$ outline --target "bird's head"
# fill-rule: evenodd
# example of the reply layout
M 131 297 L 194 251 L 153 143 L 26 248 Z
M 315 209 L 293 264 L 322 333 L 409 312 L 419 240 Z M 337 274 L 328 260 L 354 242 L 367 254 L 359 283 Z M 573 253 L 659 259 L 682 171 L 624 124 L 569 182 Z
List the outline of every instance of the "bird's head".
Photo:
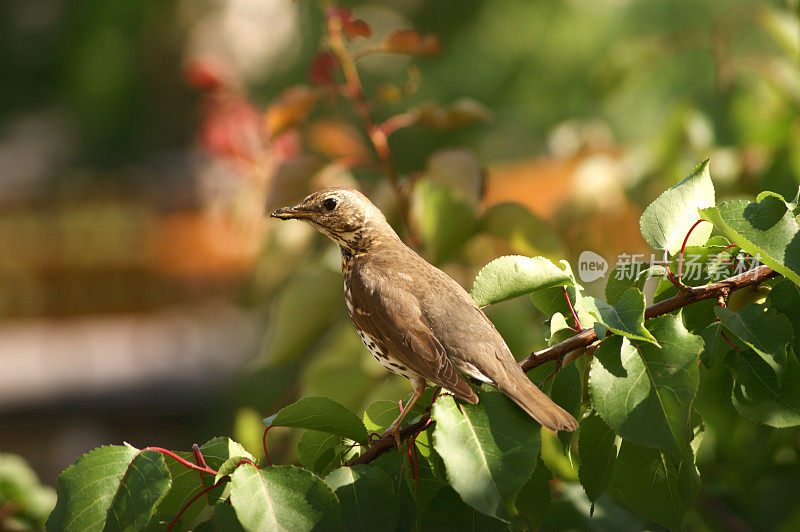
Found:
M 356 190 L 348 188 L 328 188 L 311 194 L 298 204 L 277 209 L 270 216 L 284 220 L 297 219 L 308 222 L 320 231 L 341 245 L 356 251 L 364 251 L 383 235 L 395 235 L 382 214 L 365 196 Z

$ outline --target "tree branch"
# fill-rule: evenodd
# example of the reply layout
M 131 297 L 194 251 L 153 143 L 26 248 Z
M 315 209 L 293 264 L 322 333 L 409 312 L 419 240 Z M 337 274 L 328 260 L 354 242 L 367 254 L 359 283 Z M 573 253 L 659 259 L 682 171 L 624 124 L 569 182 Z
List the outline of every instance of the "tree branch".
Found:
M 778 274 L 767 266 L 762 265 L 738 275 L 717 282 L 695 287 L 687 287 L 675 296 L 648 307 L 645 311 L 645 320 L 669 313 L 699 301 L 724 297 L 737 290 L 760 283 Z M 534 353 L 519 363 L 522 369 L 526 371 L 552 360 L 556 360 L 573 351 L 590 345 L 598 340 L 593 329 L 587 329 L 564 341 Z M 393 436 L 389 435 L 376 441 L 362 454 L 348 465 L 368 463 L 397 446 Z M 429 425 L 428 421 L 429 415 L 425 415 L 417 422 L 399 429 L 402 441 L 422 431 Z
M 388 435 L 374 442 L 368 449 L 348 465 L 352 466 L 371 462 L 379 456 L 396 447 L 396 441 L 392 435 Z M 432 426 L 435 422 L 429 422 L 430 414 L 425 414 L 420 420 L 410 425 L 405 426 L 400 429 L 400 437 L 402 441 L 422 431 L 428 426 Z
M 645 319 L 649 319 L 669 313 L 699 301 L 727 296 L 732 292 L 753 285 L 758 284 L 778 274 L 767 266 L 762 265 L 750 270 L 718 282 L 696 287 L 688 287 L 684 289 L 674 297 L 661 301 L 647 308 L 645 312 Z M 598 339 L 593 329 L 587 329 L 564 341 L 534 353 L 519 363 L 522 369 L 526 372 L 549 361 L 559 359 L 568 353 L 580 348 L 589 346 Z
M 410 218 L 410 204 L 407 190 L 402 185 L 396 169 L 393 163 L 386 133 L 374 120 L 370 107 L 364 96 L 363 86 L 353 56 L 347 49 L 342 32 L 342 25 L 340 19 L 335 16 L 327 16 L 327 29 L 330 48 L 339 61 L 345 78 L 347 94 L 352 101 L 367 133 L 368 138 L 374 150 L 398 201 L 398 210 L 409 241 L 416 246 L 419 240 L 413 230 Z

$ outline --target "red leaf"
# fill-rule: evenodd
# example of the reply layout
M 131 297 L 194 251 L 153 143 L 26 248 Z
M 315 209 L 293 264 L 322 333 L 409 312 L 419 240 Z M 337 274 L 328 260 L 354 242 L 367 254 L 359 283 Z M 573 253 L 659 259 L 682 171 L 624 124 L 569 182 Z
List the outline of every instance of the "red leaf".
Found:
M 338 61 L 335 55 L 328 51 L 324 51 L 318 53 L 312 62 L 310 70 L 310 80 L 312 84 L 321 85 L 333 85 L 335 82 L 334 78 L 336 69 L 338 66 Z
M 267 131 L 271 137 L 303 121 L 308 115 L 322 94 L 321 90 L 302 85 L 298 85 L 285 90 L 274 102 L 269 105 L 264 115 L 264 121 Z
M 326 14 L 329 19 L 334 18 L 338 19 L 342 27 L 343 33 L 348 40 L 352 40 L 357 37 L 370 37 L 372 33 L 371 29 L 367 23 L 360 19 L 353 19 L 351 11 L 345 8 L 339 7 L 332 7 Z
M 422 35 L 415 30 L 409 29 L 403 29 L 391 33 L 384 41 L 381 48 L 384 52 L 410 54 L 411 55 L 432 55 L 440 52 L 440 46 L 438 38 L 434 35 Z
M 372 34 L 371 29 L 367 23 L 361 19 L 355 19 L 355 20 L 344 22 L 343 27 L 345 37 L 349 40 L 352 40 L 357 37 L 362 37 L 369 38 Z
M 191 60 L 184 65 L 184 75 L 186 80 L 189 85 L 197 89 L 208 91 L 212 91 L 223 87 L 229 85 L 230 76 L 228 70 L 220 63 L 214 60 L 207 58 L 200 58 Z

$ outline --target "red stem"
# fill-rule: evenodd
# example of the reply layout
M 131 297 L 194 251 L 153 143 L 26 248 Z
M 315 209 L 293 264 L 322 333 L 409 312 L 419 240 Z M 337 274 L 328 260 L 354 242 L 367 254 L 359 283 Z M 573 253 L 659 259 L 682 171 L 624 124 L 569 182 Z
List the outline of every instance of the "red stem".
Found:
M 680 291 L 683 287 L 680 283 L 675 277 L 672 273 L 669 264 L 668 255 L 668 251 L 666 248 L 664 249 L 663 260 L 664 266 L 666 270 L 669 281 Z
M 199 498 L 204 495 L 209 491 L 213 489 L 221 484 L 230 480 L 230 476 L 224 476 L 211 486 L 204 489 L 197 494 L 184 505 L 179 511 L 173 520 L 172 520 L 167 529 L 167 532 L 171 531 L 179 519 L 181 515 L 185 512 L 187 508 Z M 147 449 L 150 450 L 156 450 L 154 449 Z
M 682 269 L 684 253 L 686 245 L 687 245 L 688 239 L 695 228 L 702 222 L 707 222 L 707 220 L 699 219 L 693 225 L 687 233 L 682 244 L 679 256 L 678 271 L 677 278 L 680 279 L 682 275 Z
M 723 338 L 734 350 L 740 353 L 742 351 L 738 349 L 725 334 L 720 328 L 720 333 Z
M 568 292 L 566 286 L 562 286 L 563 292 L 568 305 L 569 309 L 577 327 L 578 331 L 574 331 L 577 332 L 583 330 L 583 328 L 574 309 L 569 297 Z
M 198 444 L 194 443 L 192 447 L 195 459 L 198 465 L 208 468 Z M 206 487 L 202 472 L 198 472 L 201 484 L 204 488 Z M 206 493 L 206 498 L 207 504 L 210 504 L 207 494 Z
M 267 450 L 266 441 L 267 433 L 272 427 L 273 426 L 268 426 L 264 431 L 262 438 L 262 443 L 265 456 L 268 465 L 272 466 L 273 465 L 271 461 Z
M 186 467 L 200 471 L 209 474 L 216 475 L 218 472 L 211 468 L 206 465 L 203 467 L 199 466 L 188 461 L 169 450 L 159 447 L 147 447 L 142 450 L 145 451 L 155 451 L 160 452 L 169 456 L 176 460 Z

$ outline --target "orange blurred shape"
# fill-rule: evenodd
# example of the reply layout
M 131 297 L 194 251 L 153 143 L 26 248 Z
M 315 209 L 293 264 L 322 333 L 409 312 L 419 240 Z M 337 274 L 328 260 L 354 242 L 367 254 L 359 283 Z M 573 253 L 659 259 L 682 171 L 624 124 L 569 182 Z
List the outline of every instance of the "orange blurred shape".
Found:
M 643 211 L 629 200 L 625 194 L 623 184 L 615 181 L 608 182 L 605 191 L 599 189 L 597 193 L 580 190 L 586 184 L 579 181 L 579 173 L 584 164 L 592 158 L 598 156 L 618 161 L 623 154 L 610 150 L 604 151 L 587 150 L 567 158 L 545 157 L 495 165 L 488 169 L 488 180 L 484 200 L 485 207 L 504 202 L 516 202 L 522 204 L 538 216 L 551 222 L 556 232 L 560 234 L 572 251 L 591 249 L 607 254 L 634 253 L 651 253 L 640 234 L 638 221 Z
M 336 6 L 328 9 L 325 15 L 329 18 L 336 18 L 340 21 L 344 35 L 348 40 L 352 40 L 357 37 L 370 37 L 372 33 L 371 29 L 367 23 L 360 19 L 352 19 L 352 12 L 348 9 Z
M 213 217 L 201 212 L 168 214 L 160 218 L 154 235 L 153 256 L 153 270 L 170 275 L 185 275 L 203 277 L 229 277 L 246 271 L 254 265 L 262 236 L 263 224 L 251 227 L 240 225 L 229 219 Z
M 307 134 L 310 147 L 319 154 L 332 159 L 337 159 L 345 157 L 360 160 L 370 157 L 362 136 L 356 128 L 350 124 L 343 122 L 327 120 L 313 122 L 309 127 Z
M 298 85 L 287 89 L 274 101 L 268 107 L 264 115 L 264 123 L 269 135 L 274 136 L 282 131 L 303 121 L 311 111 L 322 94 L 321 90 L 303 85 Z
M 571 198 L 573 173 L 578 165 L 577 159 L 537 158 L 494 165 L 488 169 L 488 183 L 484 197 L 484 201 L 487 207 L 501 202 L 518 202 L 540 217 L 550 219 L 559 208 Z
M 423 35 L 412 29 L 402 29 L 393 32 L 386 37 L 381 46 L 382 51 L 390 53 L 397 53 L 415 55 L 431 55 L 439 53 L 440 49 L 440 45 L 438 37 L 434 35 Z

